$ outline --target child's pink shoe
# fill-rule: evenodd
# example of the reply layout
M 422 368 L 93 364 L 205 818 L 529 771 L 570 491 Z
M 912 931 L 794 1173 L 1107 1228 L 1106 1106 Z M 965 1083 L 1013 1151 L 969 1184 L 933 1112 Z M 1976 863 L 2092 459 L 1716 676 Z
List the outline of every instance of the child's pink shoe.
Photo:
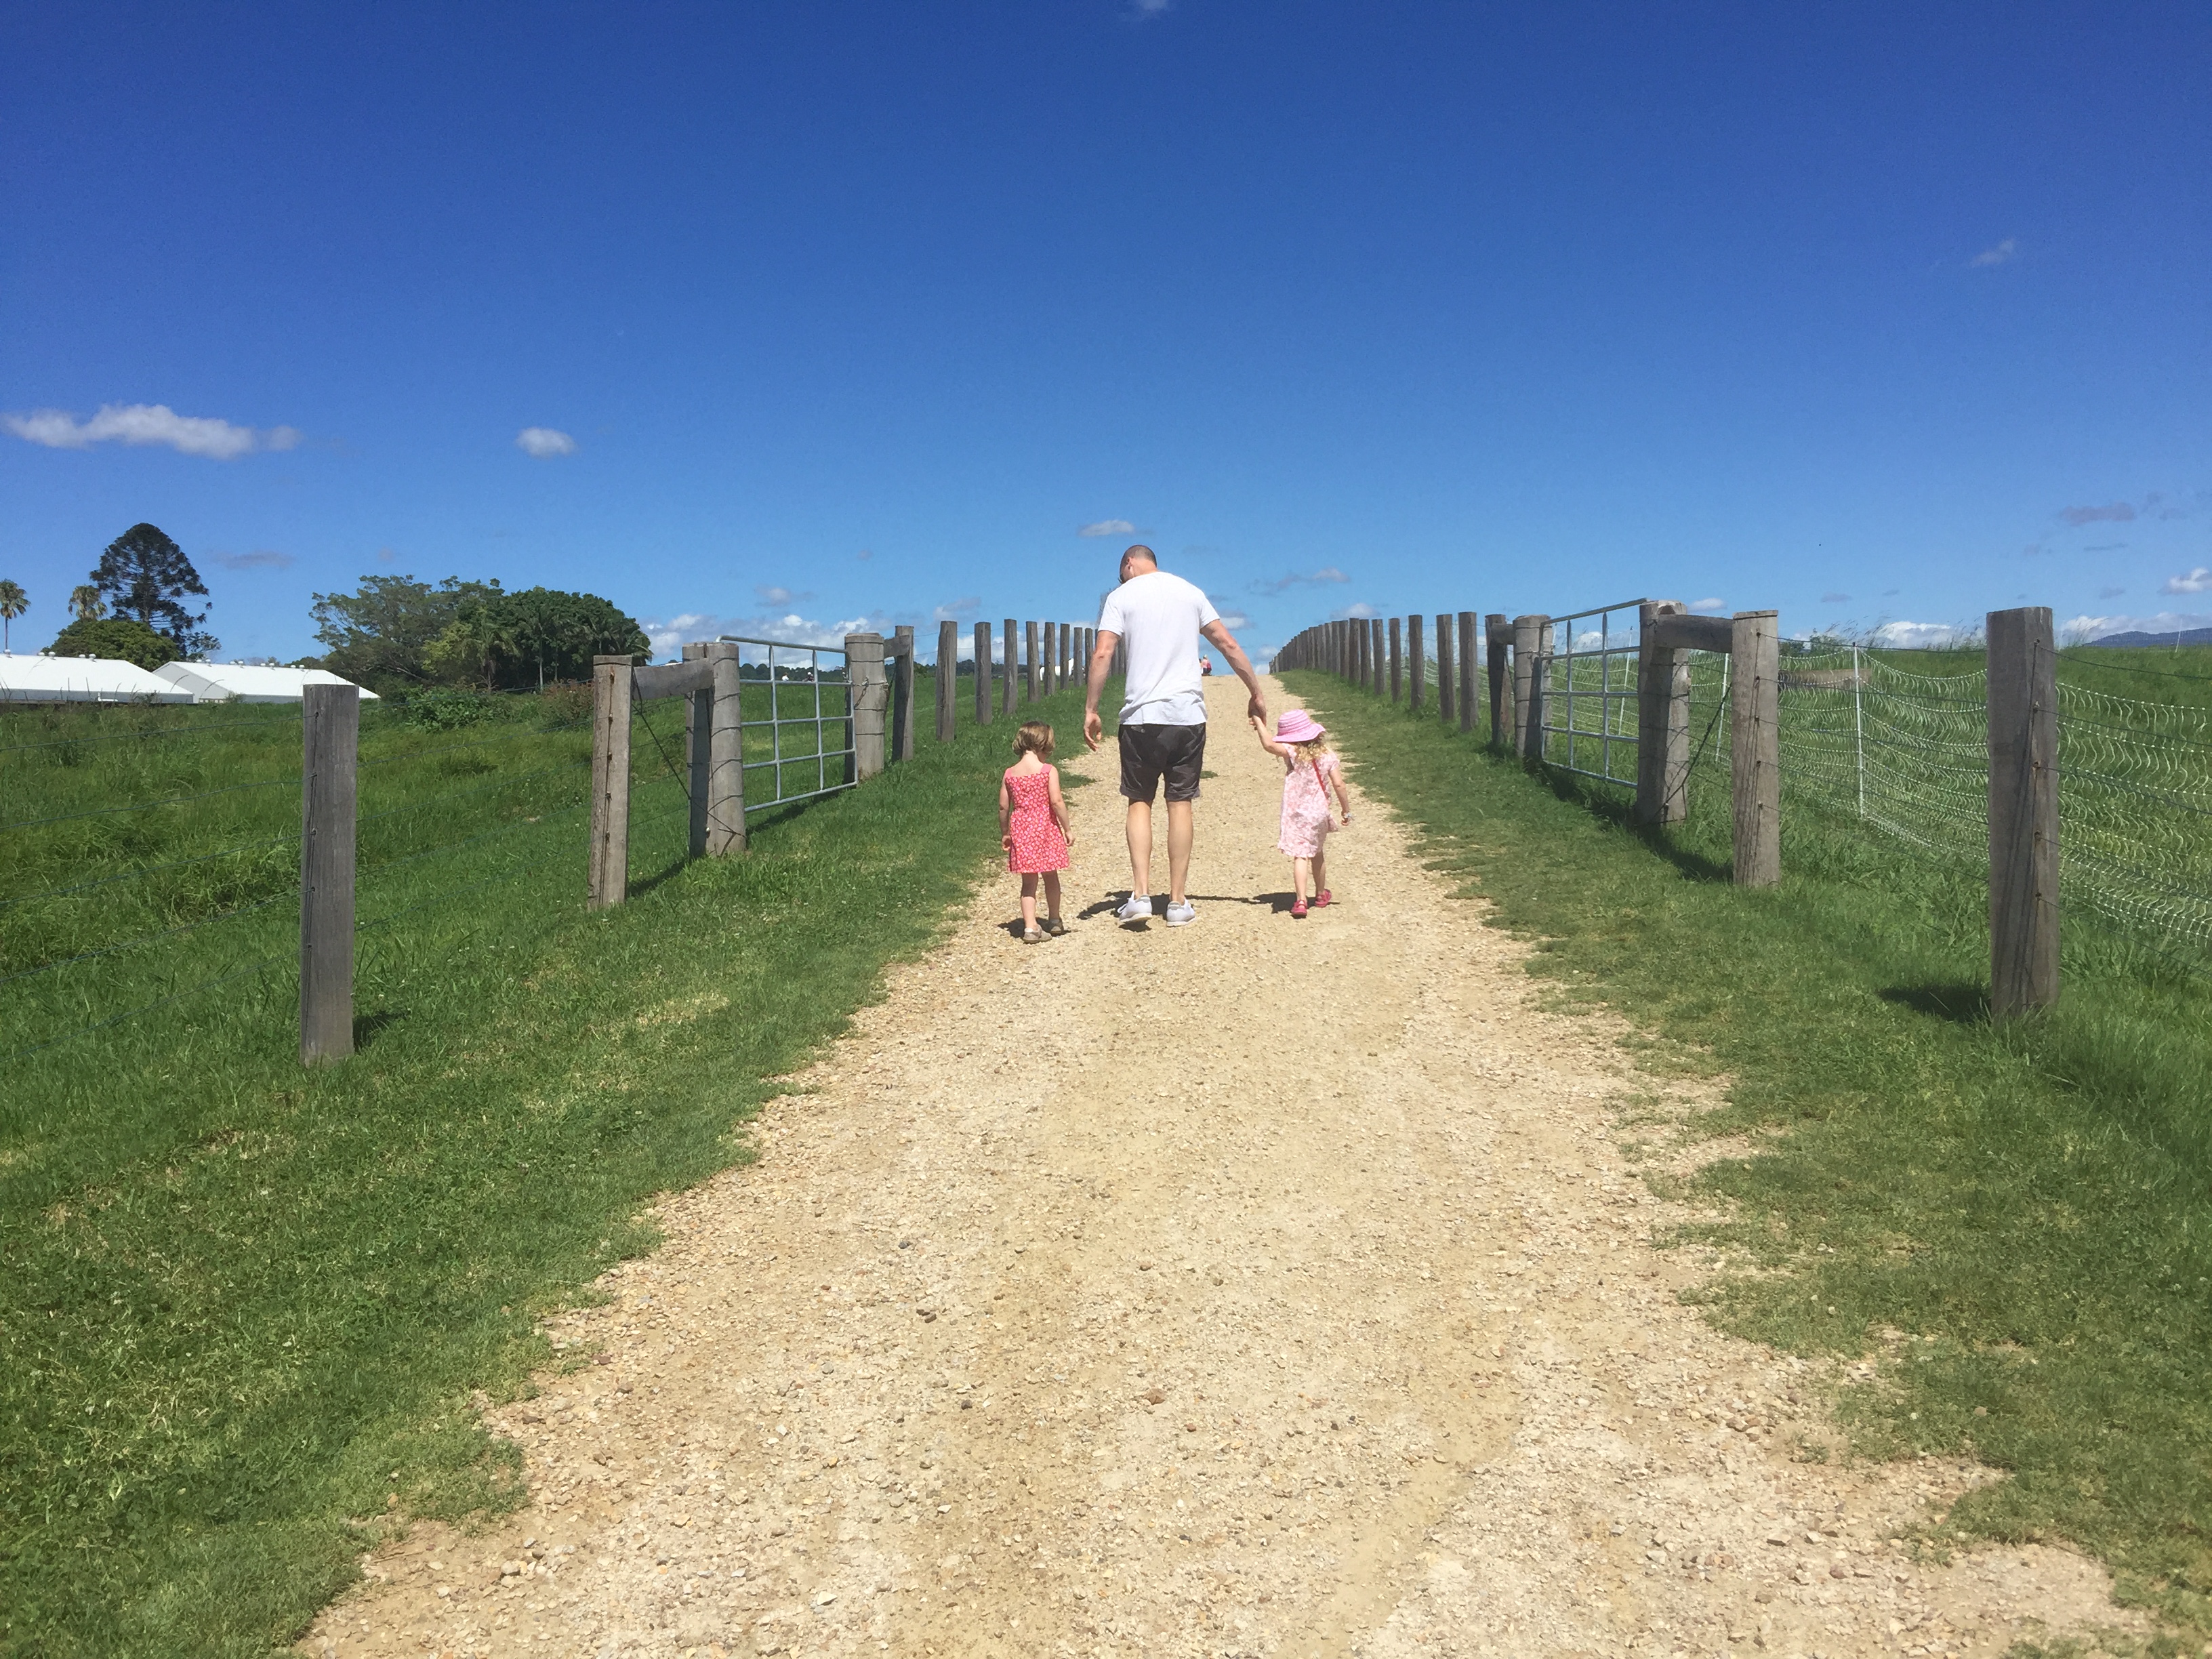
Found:
M 1324 908 L 1332 902 L 1332 895 L 1329 890 L 1324 889 L 1316 895 L 1312 902 L 1314 908 Z
M 1296 897 L 1289 913 L 1295 919 L 1303 919 L 1307 916 L 1309 908 L 1307 900 L 1303 897 Z

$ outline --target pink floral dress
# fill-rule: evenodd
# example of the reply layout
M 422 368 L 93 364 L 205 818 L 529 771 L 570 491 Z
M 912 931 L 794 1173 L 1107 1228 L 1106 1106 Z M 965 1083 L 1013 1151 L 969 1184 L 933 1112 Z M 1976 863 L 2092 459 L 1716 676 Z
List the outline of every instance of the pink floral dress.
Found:
M 1050 798 L 1051 769 L 1048 767 L 1025 775 L 1009 769 L 1003 776 L 1010 799 L 1009 830 L 1012 843 L 1009 856 L 1009 872 L 1024 874 L 1039 874 L 1066 868 L 1070 863 L 1066 840 L 1052 812 Z
M 1333 829 L 1328 791 L 1339 769 L 1336 756 L 1325 755 L 1316 763 L 1296 758 L 1289 762 L 1283 792 L 1279 850 L 1292 858 L 1313 858 L 1322 853 L 1323 839 Z

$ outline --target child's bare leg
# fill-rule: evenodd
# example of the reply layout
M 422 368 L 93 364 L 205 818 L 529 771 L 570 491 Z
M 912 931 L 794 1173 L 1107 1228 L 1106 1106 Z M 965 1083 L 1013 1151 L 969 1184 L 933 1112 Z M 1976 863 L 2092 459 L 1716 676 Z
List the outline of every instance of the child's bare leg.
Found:
M 1042 878 L 1049 919 L 1055 921 L 1060 921 L 1061 885 L 1059 872 L 1044 872 Z M 1034 904 L 1030 908 L 1033 914 Z
M 1311 860 L 1304 857 L 1292 857 L 1294 896 L 1298 900 L 1307 899 L 1313 890 L 1311 884 Z
M 1317 853 L 1311 861 L 1311 877 L 1313 890 L 1316 895 L 1327 889 L 1325 851 Z
M 1024 874 L 1022 880 L 1021 900 L 1021 915 L 1024 932 L 1035 931 L 1036 925 L 1036 899 L 1039 878 L 1035 874 Z

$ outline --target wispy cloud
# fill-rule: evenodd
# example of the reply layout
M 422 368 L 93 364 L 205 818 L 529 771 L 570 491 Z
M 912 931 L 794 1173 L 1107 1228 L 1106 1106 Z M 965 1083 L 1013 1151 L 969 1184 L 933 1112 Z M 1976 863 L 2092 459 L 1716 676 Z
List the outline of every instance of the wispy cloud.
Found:
M 1838 604 L 1849 603 L 1852 596 L 1847 593 L 1838 592 L 1830 592 L 1822 593 L 1820 599 L 1820 604 Z
M 1689 608 L 1692 612 L 1718 612 L 1726 610 L 1725 602 L 1721 598 L 1705 598 L 1692 602 Z
M 2082 550 L 2091 553 L 2125 550 L 2130 544 L 2126 543 L 2114 543 L 2111 544 L 2092 544 L 2084 547 Z
M 48 409 L 21 415 L 0 415 L 0 426 L 25 441 L 52 448 L 85 449 L 101 443 L 116 442 L 132 447 L 167 447 L 185 454 L 228 460 L 259 450 L 284 452 L 298 446 L 302 435 L 295 428 L 280 425 L 263 431 L 216 417 L 179 416 L 167 404 L 105 404 L 89 418 L 81 422 L 67 411 Z
M 2067 525 L 2075 527 L 2095 522 L 2127 522 L 2137 519 L 2137 510 L 2129 502 L 2118 501 L 2100 506 L 2072 506 L 2060 509 L 2057 516 Z
M 674 656 L 684 643 L 713 640 L 725 635 L 796 645 L 842 647 L 847 634 L 875 631 L 888 639 L 893 631 L 892 619 L 881 614 L 831 620 L 811 619 L 794 611 L 728 617 L 710 613 L 680 613 L 663 618 L 647 617 L 641 621 L 655 657 Z M 743 656 L 747 662 L 760 660 L 752 647 L 747 647 Z
M 2016 238 L 2008 237 L 1977 255 L 1969 262 L 1972 266 L 1979 268 L 2001 265 L 2010 261 L 2016 257 L 2018 251 Z
M 1924 623 L 1901 620 L 1881 623 L 1872 631 L 1873 643 L 1894 648 L 1931 648 L 1950 645 L 1971 635 L 1971 631 L 1956 624 Z
M 1133 0 L 1128 15 L 1134 21 L 1145 21 L 1160 17 L 1171 9 L 1175 0 Z
M 1310 573 L 1289 573 L 1278 579 L 1251 583 L 1251 592 L 1263 595 L 1279 595 L 1298 586 L 1346 582 L 1348 579 L 1341 570 L 1333 567 L 1325 567 Z
M 809 601 L 816 596 L 811 592 L 796 592 L 780 586 L 766 585 L 757 585 L 754 590 L 757 597 L 763 604 L 774 607 L 786 607 Z
M 1131 521 L 1122 519 L 1109 519 L 1083 525 L 1078 528 L 1076 534 L 1082 538 L 1100 538 L 1138 534 L 1136 527 Z
M 295 556 L 285 552 L 272 550 L 258 550 L 240 554 L 217 554 L 215 561 L 224 568 L 235 571 L 259 568 L 288 568 L 296 562 Z
M 2200 565 L 2185 574 L 2171 577 L 2162 585 L 2160 592 L 2169 594 L 2191 594 L 2212 591 L 2212 570 Z
M 932 614 L 933 619 L 939 622 L 958 619 L 974 614 L 981 608 L 980 596 L 970 595 L 958 598 L 942 603 L 934 607 Z
M 579 448 L 577 442 L 568 433 L 545 427 L 532 426 L 520 429 L 514 441 L 516 447 L 532 458 L 542 459 L 575 454 Z
M 1382 614 L 1375 607 L 1365 602 L 1357 602 L 1331 612 L 1334 620 L 1359 619 L 1371 619 Z
M 2101 600 L 2124 596 L 2127 590 L 2123 586 L 2107 586 L 2100 589 L 2098 597 Z

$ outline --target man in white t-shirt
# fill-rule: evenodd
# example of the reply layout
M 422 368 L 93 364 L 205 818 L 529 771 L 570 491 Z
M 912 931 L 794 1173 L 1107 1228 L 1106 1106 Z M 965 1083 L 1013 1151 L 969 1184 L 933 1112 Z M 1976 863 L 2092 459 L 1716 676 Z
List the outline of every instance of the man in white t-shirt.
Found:
M 1200 645 L 1201 636 L 1217 647 L 1249 691 L 1249 714 L 1264 720 L 1267 712 L 1254 668 L 1204 592 L 1191 583 L 1159 570 L 1152 550 L 1135 544 L 1121 556 L 1119 586 L 1103 601 L 1088 677 L 1085 736 L 1089 749 L 1100 747 L 1103 734 L 1097 703 L 1118 647 L 1126 645 L 1125 694 L 1117 731 L 1133 885 L 1116 918 L 1127 923 L 1151 918 L 1152 802 L 1164 780 L 1167 803 L 1170 889 L 1166 923 L 1182 927 L 1195 918 L 1185 889 L 1194 833 L 1193 804 L 1200 792 L 1206 724 Z

